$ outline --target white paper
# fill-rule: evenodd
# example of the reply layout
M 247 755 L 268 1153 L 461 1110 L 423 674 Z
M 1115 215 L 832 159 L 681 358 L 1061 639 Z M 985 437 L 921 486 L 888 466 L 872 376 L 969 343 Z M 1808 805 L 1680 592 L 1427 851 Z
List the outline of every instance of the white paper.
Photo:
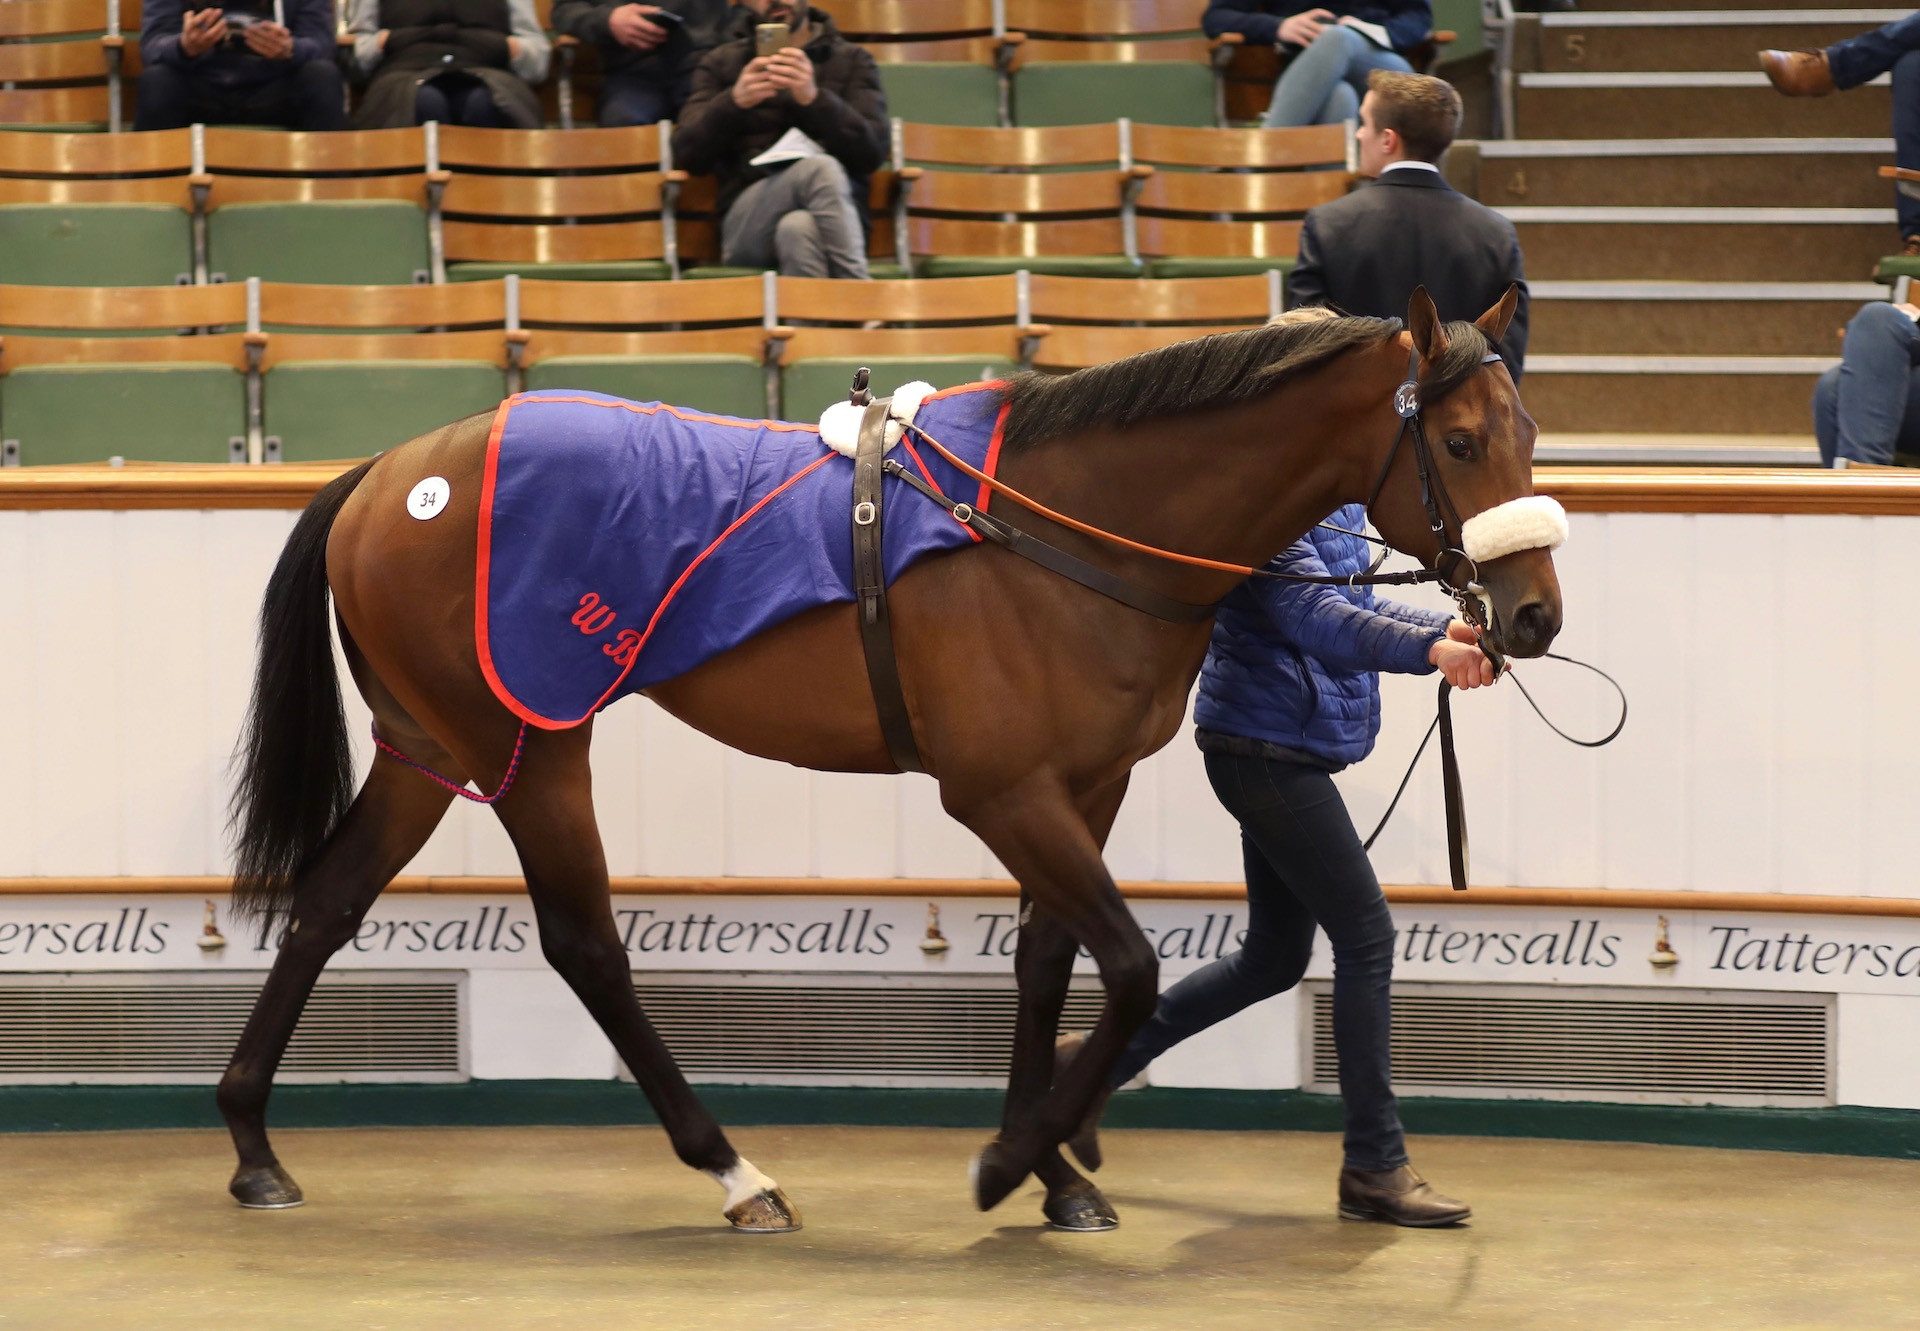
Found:
M 1353 29 L 1377 46 L 1385 50 L 1393 50 L 1387 31 L 1381 26 L 1348 17 L 1342 20 L 1342 24 Z
M 763 166 L 782 165 L 814 156 L 823 155 L 825 150 L 807 134 L 797 128 L 790 128 L 784 135 L 765 151 L 750 160 L 750 165 Z

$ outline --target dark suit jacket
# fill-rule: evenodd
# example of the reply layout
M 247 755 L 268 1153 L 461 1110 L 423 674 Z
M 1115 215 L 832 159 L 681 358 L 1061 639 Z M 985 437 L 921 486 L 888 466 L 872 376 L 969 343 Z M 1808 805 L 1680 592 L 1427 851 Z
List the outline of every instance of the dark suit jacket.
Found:
M 1528 335 L 1529 300 L 1515 227 L 1503 217 L 1454 190 L 1435 172 L 1402 168 L 1306 214 L 1298 259 L 1289 279 L 1289 306 L 1329 304 L 1351 314 L 1404 318 L 1413 288 L 1425 284 L 1444 321 L 1472 320 L 1496 303 L 1512 281 L 1520 284 L 1519 307 L 1499 349 L 1516 381 L 1521 374 Z

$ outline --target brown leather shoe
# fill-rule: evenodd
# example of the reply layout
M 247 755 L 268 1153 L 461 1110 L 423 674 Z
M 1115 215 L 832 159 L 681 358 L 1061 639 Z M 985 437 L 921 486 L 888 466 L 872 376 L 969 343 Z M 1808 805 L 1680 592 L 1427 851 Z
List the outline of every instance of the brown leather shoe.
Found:
M 1835 87 L 1825 51 L 1783 51 L 1770 49 L 1759 52 L 1760 64 L 1775 88 L 1784 95 L 1799 97 L 1825 96 L 1834 92 Z
M 1409 1164 L 1390 1171 L 1364 1171 L 1343 1167 L 1339 1177 L 1339 1215 L 1346 1219 L 1384 1222 L 1410 1227 L 1437 1227 L 1457 1224 L 1471 1217 L 1470 1206 L 1436 1192 Z

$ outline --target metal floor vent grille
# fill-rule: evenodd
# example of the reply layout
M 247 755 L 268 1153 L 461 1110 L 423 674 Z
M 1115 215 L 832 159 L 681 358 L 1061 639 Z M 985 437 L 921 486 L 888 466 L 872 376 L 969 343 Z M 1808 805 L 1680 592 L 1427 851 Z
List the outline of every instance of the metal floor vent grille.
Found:
M 1003 1084 L 1007 1074 L 1018 1002 L 1011 978 L 789 974 L 727 976 L 645 973 L 634 975 L 635 989 L 651 1020 L 691 1080 L 717 1082 L 897 1086 Z M 1060 1023 L 1063 1031 L 1088 1029 L 1097 1018 L 1104 995 L 1091 977 L 1073 982 Z
M 0 1083 L 214 1083 L 223 1072 L 265 976 L 261 973 L 213 973 L 0 975 Z M 307 1004 L 277 1078 L 282 1081 L 445 1081 L 463 1078 L 460 976 L 356 974 L 347 979 L 322 978 Z
M 1403 1093 L 1635 1102 L 1801 1105 L 1833 1103 L 1831 996 L 1707 991 L 1662 991 L 1534 986 L 1403 985 L 1394 987 L 1392 1058 L 1395 1087 Z M 1338 1092 L 1330 985 L 1318 981 L 1309 986 L 1310 1088 Z

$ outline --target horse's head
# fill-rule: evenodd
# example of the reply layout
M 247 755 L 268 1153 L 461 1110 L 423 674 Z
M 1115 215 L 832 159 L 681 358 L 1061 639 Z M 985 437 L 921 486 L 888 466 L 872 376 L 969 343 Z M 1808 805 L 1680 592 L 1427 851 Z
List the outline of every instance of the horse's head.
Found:
M 1414 411 L 1392 457 L 1385 461 L 1371 515 L 1381 534 L 1394 546 L 1438 568 L 1452 588 L 1475 584 L 1492 610 L 1487 627 L 1492 645 L 1503 654 L 1529 658 L 1545 653 L 1561 627 L 1561 597 L 1550 551 L 1565 538 L 1565 516 L 1551 499 L 1532 496 L 1532 459 L 1537 430 L 1495 348 L 1515 313 L 1519 291 L 1511 286 L 1502 300 L 1473 323 L 1443 326 L 1424 287 L 1413 292 L 1407 321 L 1420 389 L 1413 404 L 1397 398 L 1396 409 Z

